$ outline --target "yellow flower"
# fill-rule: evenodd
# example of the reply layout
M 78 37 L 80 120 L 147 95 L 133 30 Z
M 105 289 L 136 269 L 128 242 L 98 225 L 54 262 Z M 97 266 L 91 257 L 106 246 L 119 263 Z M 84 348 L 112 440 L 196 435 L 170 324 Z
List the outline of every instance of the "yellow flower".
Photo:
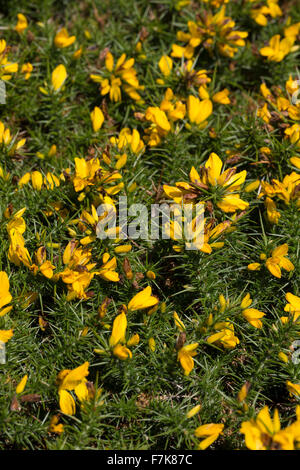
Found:
M 5 271 L 0 271 L 0 317 L 5 315 L 7 313 L 12 309 L 12 306 L 6 306 L 11 302 L 12 298 L 12 297 L 9 291 L 10 286 L 9 284 L 9 280 L 7 275 Z
M 127 253 L 131 251 L 132 247 L 132 245 L 128 244 L 126 245 L 120 245 L 114 248 L 115 253 L 119 254 L 123 253 Z
M 261 264 L 259 263 L 251 263 L 246 267 L 251 271 L 253 271 L 260 270 L 261 266 Z
M 250 387 L 250 383 L 248 382 L 246 382 L 241 388 L 239 392 L 238 391 L 237 399 L 239 403 L 243 403 L 246 398 L 248 394 Z
M 245 443 L 248 449 L 253 450 L 293 450 L 298 447 L 300 439 L 300 422 L 297 415 L 297 420 L 286 428 L 281 430 L 280 420 L 278 410 L 275 408 L 273 419 L 271 418 L 268 406 L 265 406 L 258 414 L 256 418 L 243 422 L 239 432 L 245 435 Z
M 281 245 L 273 250 L 271 257 L 266 259 L 265 264 L 270 273 L 277 278 L 281 278 L 282 273 L 281 272 L 281 268 L 289 272 L 293 271 L 295 268 L 293 264 L 286 256 L 288 252 L 288 244 L 286 243 Z M 252 263 L 247 266 L 249 270 L 253 271 L 261 269 L 261 263 Z M 260 257 L 263 261 L 266 257 L 266 256 Z
M 89 367 L 89 362 L 84 362 L 83 364 L 72 370 L 65 369 L 58 374 L 57 381 L 60 390 L 67 390 L 71 391 L 75 389 L 85 378 L 89 373 L 88 369 Z
M 288 302 L 289 303 L 285 305 L 284 310 L 285 311 L 291 313 L 293 313 L 293 321 L 297 321 L 297 320 L 300 315 L 300 297 L 297 296 L 289 292 L 287 293 L 286 294 L 286 299 Z
M 146 272 L 146 274 L 147 278 L 151 280 L 155 280 L 156 278 L 156 274 L 152 271 L 150 270 Z
M 9 49 L 5 40 L 3 39 L 1 40 L 0 41 L 0 78 L 3 80 L 10 80 L 11 76 L 12 73 L 16 73 L 18 70 L 18 64 L 9 62 L 7 57 Z
M 58 92 L 64 83 L 67 77 L 67 72 L 65 66 L 62 64 L 60 64 L 53 70 L 52 75 L 52 83 L 53 89 Z
M 139 310 L 151 307 L 157 304 L 159 301 L 156 297 L 152 296 L 152 290 L 150 286 L 148 286 L 140 292 L 133 297 L 130 301 L 128 305 L 128 310 L 135 311 L 135 310 Z
M 121 100 L 121 87 L 134 101 L 141 101 L 141 97 L 137 90 L 141 90 L 145 87 L 140 86 L 139 82 L 136 75 L 136 71 L 133 66 L 135 62 L 133 58 L 126 60 L 126 54 L 122 54 L 115 64 L 114 57 L 109 51 L 105 58 L 105 65 L 107 73 L 104 72 L 104 76 L 92 74 L 89 77 L 95 82 L 101 84 L 101 95 L 109 94 L 110 100 L 116 102 Z M 109 78 L 104 78 L 105 74 Z
M 229 96 L 229 90 L 225 88 L 225 89 L 213 95 L 212 100 L 217 103 L 224 104 L 230 104 L 231 102 Z
M 267 196 L 265 200 L 265 204 L 267 211 L 267 215 L 269 222 L 273 224 L 277 224 L 281 215 L 276 209 L 276 205 L 274 201 L 270 198 L 268 197 Z
M 76 406 L 75 401 L 73 397 L 68 391 L 64 390 L 60 390 L 59 393 L 59 403 L 60 409 L 64 414 L 71 415 L 75 415 L 76 411 Z
M 295 156 L 296 157 L 291 157 L 290 160 L 291 164 L 295 166 L 296 168 L 300 169 L 300 158 Z
M 23 147 L 26 142 L 26 138 L 22 139 L 15 143 L 11 146 L 10 144 L 16 140 L 16 137 L 13 137 L 10 132 L 9 128 L 5 128 L 4 124 L 0 120 L 0 145 L 2 144 L 8 148 L 8 155 L 13 155 L 15 151 Z M 0 69 L 1 71 L 1 66 Z
M 24 375 L 20 382 L 18 384 L 16 388 L 16 393 L 19 394 L 23 392 L 25 388 L 28 378 L 28 375 L 26 375 L 28 374 Z
M 285 56 L 290 52 L 293 46 L 294 42 L 293 37 L 286 37 L 280 40 L 280 35 L 278 34 L 271 38 L 269 42 L 269 46 L 260 49 L 260 55 L 267 57 L 269 61 L 273 61 L 278 62 L 282 61 Z
M 96 274 L 100 276 L 104 279 L 108 281 L 114 282 L 118 282 L 119 280 L 119 275 L 115 270 L 117 266 L 117 261 L 115 257 L 109 259 L 109 255 L 105 254 L 103 257 L 103 264 L 100 269 L 100 270 L 95 273 Z
M 175 313 L 174 311 L 173 316 L 175 323 L 175 325 L 178 327 L 180 331 L 184 331 L 185 330 L 185 326 L 183 322 L 181 320 L 176 312 Z
M 216 440 L 222 432 L 224 428 L 224 425 L 222 424 L 209 423 L 200 426 L 196 429 L 194 433 L 196 437 L 201 438 L 205 438 L 199 443 L 198 448 L 198 450 L 204 450 L 208 447 L 214 442 L 216 441 Z
M 226 349 L 231 349 L 235 347 L 240 342 L 238 338 L 234 335 L 234 326 L 231 322 L 228 321 L 224 322 L 219 322 L 214 325 L 214 329 L 218 332 L 211 335 L 206 339 L 209 344 L 216 343 L 222 346 Z
M 167 77 L 171 74 L 173 63 L 172 59 L 167 55 L 163 55 L 160 59 L 158 64 L 161 71 L 164 76 Z
M 101 166 L 98 158 L 94 158 L 87 161 L 83 158 L 79 158 L 75 157 L 75 175 L 73 179 L 74 188 L 76 192 L 82 191 L 86 186 L 97 185 L 99 192 L 104 192 L 113 195 L 118 193 L 122 188 L 123 182 L 115 186 L 110 186 L 110 184 L 122 178 L 122 175 L 116 171 L 107 171 Z M 107 196 L 103 196 L 103 203 L 108 205 L 110 208 L 114 206 L 113 200 Z
M 262 327 L 262 322 L 260 319 L 266 314 L 254 308 L 248 308 L 252 303 L 252 299 L 250 298 L 250 294 L 248 293 L 242 300 L 241 304 L 242 312 L 242 313 L 244 317 L 250 324 L 256 328 L 261 329 Z
M 127 319 L 126 314 L 123 312 L 117 316 L 114 321 L 112 331 L 109 342 L 110 346 L 113 347 L 119 343 L 120 342 L 125 342 L 125 336 L 127 325 Z
M 171 89 L 172 88 L 168 88 L 165 93 L 164 97 L 160 105 L 160 109 L 166 113 L 167 117 L 170 121 L 174 122 L 180 119 L 184 119 L 186 112 L 186 105 L 176 97 Z
M 46 260 L 46 250 L 44 246 L 41 246 L 37 251 L 35 254 L 35 257 L 38 264 L 38 266 L 34 265 L 30 268 L 34 270 L 34 274 L 36 274 L 38 270 L 47 278 L 50 279 L 53 277 L 53 271 L 56 267 L 48 260 Z
M 265 313 L 253 308 L 248 308 L 250 309 L 244 309 L 242 313 L 243 313 L 243 315 L 250 324 L 256 328 L 262 329 L 262 323 L 260 319 L 264 316 L 265 316 Z
M 135 346 L 140 343 L 140 338 L 138 334 L 134 334 L 127 342 L 127 346 L 131 347 Z
M 213 111 L 213 107 L 212 103 L 210 99 L 205 99 L 201 101 L 196 97 L 190 94 L 187 101 L 187 110 L 189 119 L 191 123 L 194 123 L 199 126 L 205 122 L 207 118 L 211 115 Z
M 177 182 L 175 187 L 166 185 L 163 186 L 164 192 L 177 203 L 181 203 L 182 201 L 197 202 L 203 191 L 211 191 L 213 199 L 217 199 L 217 206 L 223 211 L 227 213 L 232 213 L 238 210 L 244 210 L 248 208 L 249 204 L 240 198 L 238 192 L 245 180 L 247 174 L 246 169 L 236 174 L 236 168 L 229 168 L 222 172 L 223 163 L 219 156 L 215 153 L 211 153 L 207 161 L 201 168 L 201 174 L 193 167 L 190 172 L 190 183 L 182 182 Z M 220 224 L 219 228 L 223 230 L 226 226 Z
M 155 338 L 151 337 L 148 342 L 149 347 L 152 352 L 154 352 L 156 348 L 156 344 L 154 339 Z
M 22 65 L 21 72 L 25 74 L 25 80 L 28 80 L 30 78 L 32 70 L 33 70 L 33 68 L 32 64 L 28 62 L 28 63 Z
M 102 111 L 99 107 L 95 106 L 93 110 L 90 114 L 91 119 L 94 132 L 96 132 L 101 128 L 104 121 L 104 116 Z
M 33 171 L 31 175 L 31 179 L 33 188 L 38 190 L 39 191 L 41 190 L 43 183 L 43 177 L 41 173 L 42 172 L 37 171 Z
M 74 52 L 73 57 L 76 61 L 77 60 L 82 56 L 83 50 L 81 46 L 79 49 Z
M 291 174 L 284 177 L 282 182 L 276 179 L 272 179 L 272 184 L 266 182 L 262 182 L 262 189 L 261 196 L 265 195 L 271 198 L 277 197 L 281 200 L 286 204 L 289 205 L 292 200 L 299 200 L 299 192 L 297 189 L 300 183 L 300 175 L 293 171 Z
M 271 118 L 271 114 L 268 109 L 267 103 L 265 103 L 263 107 L 258 109 L 257 112 L 257 116 L 261 118 L 264 122 L 269 123 L 269 122 Z
M 22 14 L 20 13 L 16 16 L 18 17 L 18 21 L 16 27 L 15 25 L 15 30 L 19 33 L 21 34 L 28 26 L 27 18 Z
M 201 407 L 201 406 L 202 405 L 198 404 L 186 413 L 186 416 L 188 419 L 193 417 L 194 416 L 200 411 Z
M 49 426 L 49 432 L 60 434 L 64 431 L 64 428 L 62 423 L 58 424 L 59 420 L 59 416 L 58 415 L 54 415 L 51 419 Z
M 56 35 L 54 39 L 54 43 L 56 47 L 60 48 L 64 48 L 69 46 L 75 42 L 76 38 L 76 36 L 69 36 L 68 32 L 67 32 L 66 28 L 62 28 Z
M 129 358 L 132 358 L 132 354 L 131 352 L 125 345 L 117 344 L 113 349 L 113 354 L 121 360 L 125 360 Z
M 13 228 L 9 232 L 9 238 L 10 244 L 8 254 L 8 259 L 13 263 L 18 266 L 22 263 L 30 269 L 32 263 L 30 255 L 28 251 L 25 246 L 25 242 L 23 236 L 17 229 Z
M 266 260 L 266 266 L 270 273 L 276 277 L 281 279 L 281 268 L 289 272 L 294 270 L 294 266 L 290 260 L 285 256 L 288 252 L 288 246 L 286 243 L 276 248 L 272 251 L 272 256 Z
M 118 138 L 114 137 L 110 137 L 110 143 L 115 146 L 117 146 L 118 150 L 124 150 L 127 146 L 131 152 L 136 153 L 140 153 L 146 147 L 137 130 L 133 128 L 132 133 L 129 128 L 123 128 L 120 132 Z
M 267 16 L 272 16 L 270 17 L 275 18 L 279 16 L 282 16 L 282 11 L 278 5 L 278 0 L 267 0 L 267 5 L 263 5 L 258 7 L 253 8 L 250 13 L 251 13 L 251 17 L 255 20 L 256 23 L 262 26 L 266 26 L 268 24 L 268 20 Z
M 288 390 L 291 397 L 294 396 L 300 396 L 300 384 L 295 384 L 289 381 L 286 381 L 286 385 Z
M 177 359 L 180 363 L 183 369 L 186 376 L 188 376 L 193 369 L 194 367 L 194 362 L 193 357 L 198 353 L 194 350 L 198 347 L 198 343 L 191 343 L 193 344 L 186 345 L 180 348 L 178 352 Z
M 116 317 L 113 323 L 112 331 L 109 342 L 110 346 L 112 349 L 113 354 L 121 360 L 125 360 L 129 358 L 132 358 L 132 354 L 130 350 L 122 343 L 125 343 L 125 337 L 127 325 L 127 317 L 124 311 Z M 130 338 L 127 344 L 129 346 L 136 346 L 139 342 L 139 337 L 137 334 Z
M 9 330 L 0 330 L 0 342 L 6 343 L 6 342 L 12 338 L 13 334 L 13 330 L 11 329 Z
M 211 50 L 214 44 L 216 44 L 221 54 L 228 57 L 233 57 L 239 47 L 245 46 L 245 39 L 248 35 L 247 32 L 235 30 L 235 22 L 229 17 L 225 16 L 225 5 L 223 5 L 221 9 L 214 15 L 210 12 L 202 16 L 199 15 L 199 20 L 196 22 L 192 21 L 188 21 L 188 25 L 189 32 L 178 31 L 177 36 L 177 40 L 187 43 L 185 47 L 174 44 L 172 46 L 172 57 L 191 59 L 194 55 L 195 48 L 202 44 L 204 48 Z M 218 2 L 213 2 L 220 7 L 221 2 L 219 0 Z
M 89 393 L 86 384 L 86 377 L 89 373 L 88 368 L 90 363 L 86 362 L 78 367 L 72 370 L 63 370 L 59 373 L 57 377 L 57 381 L 59 397 L 60 408 L 63 413 L 70 415 L 74 415 L 76 411 L 76 407 L 74 398 L 70 392 L 74 391 L 80 401 L 85 401 L 84 400 L 89 398 Z
M 289 358 L 288 357 L 284 352 L 280 351 L 278 354 L 278 358 L 284 363 L 288 363 L 289 362 Z

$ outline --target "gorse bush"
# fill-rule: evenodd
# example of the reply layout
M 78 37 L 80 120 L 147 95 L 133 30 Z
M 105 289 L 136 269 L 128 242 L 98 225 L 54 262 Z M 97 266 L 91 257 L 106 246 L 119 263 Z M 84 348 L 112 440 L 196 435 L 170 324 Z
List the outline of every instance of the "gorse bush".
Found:
M 296 1 L 264 0 L 167 0 L 53 1 L 34 2 L 24 1 L 0 2 L 1 15 L 0 42 L 0 239 L 0 371 L 0 444 L 2 449 L 215 449 L 288 450 L 300 448 L 300 369 L 297 349 L 300 344 L 299 240 L 300 180 L 300 79 L 297 68 L 300 43 L 300 14 Z M 153 204 L 173 213 L 171 219 L 156 218 L 157 237 L 151 236 L 150 217 Z M 124 199 L 128 206 L 128 224 L 136 230 L 125 234 L 120 218 Z M 194 211 L 190 221 L 183 207 Z

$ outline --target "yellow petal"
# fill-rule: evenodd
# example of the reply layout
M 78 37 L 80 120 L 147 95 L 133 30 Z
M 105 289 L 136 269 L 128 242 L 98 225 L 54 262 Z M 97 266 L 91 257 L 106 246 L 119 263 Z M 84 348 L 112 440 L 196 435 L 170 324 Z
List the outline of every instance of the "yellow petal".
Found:
M 60 64 L 53 70 L 52 75 L 52 85 L 55 91 L 58 91 L 61 87 L 65 81 L 67 77 L 67 72 L 65 66 L 62 64 Z
M 24 375 L 20 382 L 18 384 L 16 388 L 16 393 L 19 394 L 23 392 L 25 388 L 27 381 L 28 377 L 27 373 L 26 375 Z
M 11 329 L 9 330 L 0 330 L 0 341 L 6 343 L 13 335 L 13 330 Z
M 60 409 L 64 414 L 71 415 L 75 415 L 76 409 L 75 401 L 74 400 L 71 394 L 66 390 L 60 390 L 59 393 L 59 401 Z
M 152 290 L 150 286 L 149 286 L 134 296 L 131 300 L 128 305 L 128 310 L 132 310 L 133 311 L 141 309 L 144 309 L 155 305 L 158 303 L 158 299 L 156 297 L 152 296 Z
M 125 342 L 125 336 L 127 325 L 127 319 L 126 314 L 123 312 L 117 316 L 114 321 L 111 336 L 109 342 L 110 346 L 113 347 L 120 342 Z
M 104 116 L 102 110 L 98 107 L 96 106 L 92 112 L 90 114 L 91 119 L 93 127 L 94 132 L 96 132 L 101 128 L 104 121 Z

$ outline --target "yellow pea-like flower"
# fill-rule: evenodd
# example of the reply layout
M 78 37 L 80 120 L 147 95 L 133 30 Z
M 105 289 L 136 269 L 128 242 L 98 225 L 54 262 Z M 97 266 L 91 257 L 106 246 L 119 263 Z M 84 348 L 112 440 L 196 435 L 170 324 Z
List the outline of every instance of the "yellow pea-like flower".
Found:
M 62 64 L 60 64 L 53 70 L 52 75 L 52 85 L 54 90 L 56 91 L 60 90 L 60 89 L 64 83 L 67 77 L 67 72 L 65 66 Z
M 96 132 L 101 128 L 104 121 L 104 116 L 102 110 L 98 107 L 96 106 L 90 114 L 91 119 L 94 132 Z

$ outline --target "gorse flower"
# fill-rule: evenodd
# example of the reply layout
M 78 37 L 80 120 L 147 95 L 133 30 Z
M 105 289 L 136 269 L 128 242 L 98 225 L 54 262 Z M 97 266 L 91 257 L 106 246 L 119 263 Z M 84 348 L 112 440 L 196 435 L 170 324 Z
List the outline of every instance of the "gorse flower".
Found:
M 25 241 L 23 235 L 26 229 L 26 225 L 24 220 L 22 216 L 26 209 L 26 207 L 15 213 L 7 225 L 7 230 L 9 238 L 10 243 L 8 253 L 8 259 L 17 266 L 24 264 L 26 267 L 30 268 L 32 264 L 31 257 L 25 245 Z
M 139 344 L 140 339 L 138 334 L 133 335 L 127 342 L 127 346 L 125 337 L 127 326 L 127 318 L 124 309 L 115 319 L 113 323 L 112 332 L 109 340 L 109 344 L 112 349 L 114 356 L 121 360 L 125 360 L 132 357 L 132 353 L 128 347 L 133 347 Z
M 31 63 L 27 62 L 27 63 L 22 65 L 21 69 L 21 73 L 25 74 L 25 80 L 28 80 L 30 77 L 33 70 L 33 67 Z
M 28 374 L 24 375 L 20 382 L 18 384 L 16 388 L 16 394 L 21 394 L 24 390 L 26 386 L 28 378 Z
M 204 438 L 199 444 L 197 449 L 200 450 L 204 450 L 216 441 L 222 432 L 224 428 L 224 424 L 221 424 L 209 423 L 200 426 L 196 429 L 194 433 L 196 437 L 200 438 Z
M 89 369 L 89 362 L 85 362 L 85 363 L 78 367 L 72 370 L 67 369 L 63 370 L 58 374 L 56 382 L 58 386 L 59 401 L 60 409 L 64 414 L 71 415 L 75 415 L 76 411 L 76 406 L 74 398 L 71 392 L 74 392 L 79 400 L 82 402 L 89 399 L 89 390 L 86 384 L 87 382 L 86 376 L 89 374 L 88 367 Z
M 177 203 L 196 202 L 200 199 L 204 199 L 208 194 L 213 202 L 215 202 L 218 208 L 227 213 L 233 213 L 239 210 L 244 210 L 249 207 L 249 203 L 240 199 L 239 192 L 246 178 L 247 173 L 244 169 L 242 172 L 236 173 L 236 168 L 229 168 L 222 172 L 223 163 L 217 154 L 211 153 L 204 166 L 200 168 L 200 174 L 193 166 L 190 172 L 190 183 L 178 182 L 175 187 L 164 185 L 164 190 L 167 196 L 174 200 Z
M 62 64 L 60 64 L 54 69 L 51 76 L 52 86 L 55 92 L 56 91 L 60 91 L 60 90 L 64 83 L 67 77 L 67 72 L 65 66 Z
M 13 63 L 8 61 L 8 53 L 10 49 L 7 45 L 6 41 L 2 38 L 0 41 L 0 79 L 6 81 L 6 80 L 10 80 L 12 78 L 12 74 L 17 72 L 18 70 L 18 63 Z
M 67 32 L 66 28 L 62 28 L 62 29 L 58 31 L 54 39 L 54 43 L 57 48 L 63 48 L 68 47 L 74 43 L 76 39 L 76 36 L 69 36 L 68 32 Z
M 8 305 L 12 300 L 12 296 L 9 291 L 10 287 L 9 280 L 7 275 L 5 271 L 0 271 L 0 317 L 4 316 L 7 313 L 14 307 Z
M 8 341 L 13 337 L 13 329 L 5 330 L 1 330 L 0 328 L 0 342 L 6 343 Z M 2 347 L 1 348 L 2 350 Z
M 238 338 L 234 334 L 234 326 L 229 320 L 224 322 L 219 322 L 215 323 L 213 327 L 217 332 L 207 337 L 206 341 L 209 345 L 215 343 L 218 345 L 222 346 L 226 349 L 231 349 L 235 347 L 240 342 Z
M 104 121 L 104 116 L 102 110 L 98 107 L 96 106 L 90 114 L 91 119 L 94 132 L 96 132 L 101 128 Z
M 260 49 L 260 54 L 266 57 L 270 61 L 281 62 L 286 55 L 290 53 L 293 47 L 294 43 L 294 38 L 290 37 L 286 37 L 281 39 L 279 33 L 271 38 L 269 42 L 269 46 L 264 47 Z
M 258 414 L 256 418 L 249 421 L 243 422 L 241 427 L 240 432 L 245 435 L 245 443 L 248 449 L 253 450 L 293 450 L 299 448 L 300 440 L 300 419 L 299 406 L 296 411 L 297 415 L 297 420 L 293 423 L 284 429 L 281 429 L 279 414 L 276 408 L 274 412 L 273 419 L 271 418 L 269 410 L 266 405 Z
M 140 292 L 133 297 L 128 304 L 128 310 L 131 311 L 139 310 L 144 309 L 155 306 L 159 301 L 156 297 L 152 296 L 152 290 L 150 286 L 148 286 Z
M 26 17 L 21 13 L 20 12 L 17 16 L 18 20 L 17 24 L 15 27 L 15 31 L 16 31 L 20 34 L 22 34 L 28 26 L 28 22 Z
M 286 385 L 288 390 L 291 397 L 294 396 L 300 396 L 300 384 L 295 384 L 290 381 L 286 381 Z
M 121 90 L 122 88 L 134 101 L 141 101 L 141 97 L 138 92 L 138 90 L 143 90 L 143 87 L 140 85 L 136 75 L 136 71 L 133 66 L 135 62 L 133 58 L 126 60 L 126 54 L 122 54 L 115 64 L 113 55 L 108 51 L 105 58 L 105 63 L 106 73 L 102 75 L 91 74 L 90 77 L 93 81 L 101 84 L 101 95 L 109 94 L 110 100 L 116 102 L 121 101 L 122 97 Z
M 284 311 L 289 313 L 292 320 L 296 322 L 298 319 L 300 315 L 300 297 L 295 295 L 290 292 L 286 293 L 286 299 L 288 303 L 284 306 Z M 286 316 L 282 316 L 281 319 L 282 322 L 285 323 L 290 319 Z
M 272 275 L 280 279 L 282 275 L 281 268 L 289 272 L 293 271 L 295 267 L 293 264 L 286 256 L 288 252 L 288 244 L 286 243 L 277 247 L 273 250 L 271 255 L 269 258 L 264 254 L 261 255 L 261 259 L 265 261 L 265 265 L 266 267 Z M 250 271 L 256 271 L 261 269 L 261 263 L 252 263 L 247 266 Z
M 110 143 L 115 146 L 116 146 L 119 151 L 126 149 L 134 153 L 139 153 L 145 149 L 145 145 L 137 129 L 133 129 L 132 131 L 128 128 L 123 128 L 119 133 L 118 137 L 110 137 Z
M 242 313 L 244 317 L 250 324 L 256 328 L 261 329 L 262 327 L 262 323 L 261 318 L 266 314 L 254 308 L 248 308 L 252 305 L 252 300 L 249 293 L 242 299 L 241 305 L 240 305 L 242 309 Z
M 4 364 L 1 382 L 0 416 L 8 417 L 2 447 L 69 448 L 151 448 L 285 450 L 300 450 L 300 406 L 293 408 L 300 398 L 300 381 L 297 363 L 300 328 L 299 251 L 300 171 L 300 76 L 296 73 L 300 35 L 296 0 L 220 0 L 110 1 L 68 2 L 68 12 L 51 0 L 36 3 L 40 8 L 25 8 L 26 16 L 15 10 L 16 1 L 4 2 L 7 12 L 0 29 L 0 100 L 2 115 L 0 123 L 0 212 L 1 250 L 0 283 L 0 364 Z M 107 391 L 108 404 L 94 384 L 91 378 Z
M 213 109 L 213 105 L 210 99 L 205 99 L 201 101 L 196 97 L 190 94 L 187 101 L 187 107 L 188 115 L 190 122 L 195 124 L 201 126 L 205 125 L 206 120 L 212 113 Z
M 229 17 L 225 16 L 226 9 L 224 4 L 219 11 L 214 15 L 210 12 L 206 12 L 201 16 L 197 22 L 192 21 L 188 21 L 188 33 L 181 31 L 177 31 L 177 39 L 188 44 L 184 47 L 176 44 L 172 44 L 172 51 L 171 56 L 181 58 L 183 56 L 187 59 L 191 59 L 195 53 L 195 48 L 201 45 L 205 48 L 211 51 L 214 45 L 216 44 L 221 54 L 228 57 L 234 57 L 239 47 L 245 46 L 245 39 L 248 35 L 248 33 L 243 31 L 235 30 L 235 22 Z
M 109 343 L 113 350 L 113 354 L 120 359 L 124 360 L 132 357 L 132 353 L 125 345 L 120 343 L 125 343 L 125 336 L 127 325 L 127 320 L 125 312 L 120 313 L 115 319 L 113 323 L 112 333 L 110 337 Z
M 183 369 L 186 376 L 188 376 L 193 369 L 194 367 L 194 362 L 193 357 L 196 356 L 197 352 L 195 351 L 198 346 L 198 343 L 194 343 L 186 345 L 185 345 L 179 349 L 177 355 L 177 359 L 180 363 Z
M 26 138 L 23 138 L 16 142 L 16 137 L 11 135 L 10 129 L 5 127 L 4 123 L 0 121 L 0 146 L 2 146 L 2 149 L 8 151 L 8 155 L 10 156 L 14 155 L 15 152 L 20 149 L 24 146 L 26 142 Z
M 267 0 L 263 2 L 254 2 L 254 8 L 252 8 L 250 13 L 252 17 L 256 23 L 262 26 L 266 26 L 268 23 L 268 17 L 274 18 L 282 16 L 282 10 L 278 4 L 278 0 Z
M 109 195 L 115 195 L 122 189 L 123 185 L 122 183 L 115 185 L 115 181 L 122 179 L 122 175 L 116 170 L 109 171 L 102 166 L 98 158 L 93 158 L 87 161 L 83 158 L 79 158 L 75 157 L 75 174 L 73 178 L 73 182 L 75 191 L 79 192 L 83 190 L 88 186 L 95 186 L 99 191 L 105 191 Z

